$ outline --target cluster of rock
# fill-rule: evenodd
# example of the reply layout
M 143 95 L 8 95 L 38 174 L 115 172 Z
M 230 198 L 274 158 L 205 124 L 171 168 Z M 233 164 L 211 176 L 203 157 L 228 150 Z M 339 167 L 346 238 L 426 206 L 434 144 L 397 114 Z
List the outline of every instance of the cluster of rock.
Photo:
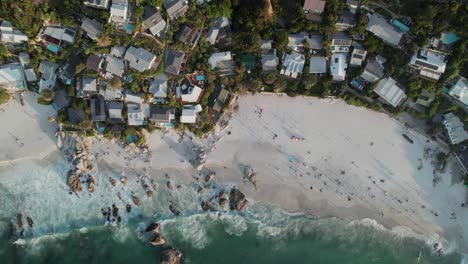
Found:
M 244 179 L 248 181 L 256 188 L 257 188 L 257 179 L 255 171 L 249 166 L 247 164 L 244 169 Z
M 85 139 L 75 138 L 73 142 L 75 147 L 71 146 L 65 150 L 68 160 L 72 162 L 73 168 L 68 172 L 67 183 L 71 191 L 75 193 L 80 192 L 83 190 L 82 184 L 87 184 L 87 190 L 90 192 L 94 192 L 96 185 L 96 181 L 90 173 L 92 172 L 95 167 L 93 164 L 92 159 L 90 153 L 90 149 L 88 144 Z
M 162 246 L 167 242 L 163 236 L 160 232 L 161 226 L 158 222 L 151 222 L 145 230 L 145 234 L 148 238 L 149 242 L 150 243 L 155 246 Z M 172 247 L 168 246 L 160 252 L 160 264 L 180 264 L 180 262 L 182 255 L 180 251 Z
M 103 208 L 101 208 L 101 212 L 102 214 L 106 220 L 106 224 L 111 224 L 116 222 L 120 223 L 122 219 L 120 215 L 119 214 L 119 208 L 114 204 L 113 203 L 111 207 Z M 128 213 L 128 210 L 127 211 Z

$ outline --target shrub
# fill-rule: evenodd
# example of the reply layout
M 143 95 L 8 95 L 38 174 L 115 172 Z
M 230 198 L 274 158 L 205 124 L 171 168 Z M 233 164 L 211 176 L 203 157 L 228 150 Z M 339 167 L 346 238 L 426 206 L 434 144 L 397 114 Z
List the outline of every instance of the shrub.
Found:
M 5 89 L 1 88 L 0 89 L 0 104 L 4 104 L 5 103 L 10 99 L 10 95 L 7 93 Z

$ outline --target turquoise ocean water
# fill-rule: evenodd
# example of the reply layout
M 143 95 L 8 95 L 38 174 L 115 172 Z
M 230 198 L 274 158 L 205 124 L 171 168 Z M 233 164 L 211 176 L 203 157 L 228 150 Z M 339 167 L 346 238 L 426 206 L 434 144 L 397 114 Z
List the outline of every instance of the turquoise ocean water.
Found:
M 238 212 L 204 213 L 199 207 L 195 192 L 188 187 L 177 195 L 159 188 L 152 199 L 142 199 L 143 207 L 134 209 L 130 214 L 124 213 L 123 204 L 112 191 L 112 187 L 104 180 L 116 172 L 103 170 L 99 172 L 98 185 L 95 193 L 80 196 L 70 195 L 64 186 L 64 179 L 67 169 L 66 164 L 57 156 L 43 162 L 23 161 L 19 164 L 0 169 L 0 264 L 36 263 L 158 263 L 160 248 L 150 245 L 141 232 L 150 221 L 157 221 L 163 225 L 161 231 L 169 245 L 176 247 L 183 253 L 183 263 L 311 263 L 350 263 L 362 264 L 373 263 L 385 264 L 442 263 L 462 263 L 462 256 L 455 253 L 442 256 L 434 255 L 427 242 L 408 237 L 401 237 L 391 232 L 376 228 L 372 221 L 346 221 L 334 218 L 322 218 L 288 213 L 272 205 L 252 203 L 246 211 Z M 26 233 L 26 238 L 15 242 L 10 236 L 10 223 L 19 211 L 34 218 L 34 228 Z M 120 207 L 123 220 L 119 226 L 105 226 L 99 209 L 113 203 Z M 183 213 L 179 216 L 174 216 L 166 209 L 169 202 L 177 203 Z M 137 191 L 139 183 L 139 181 L 121 188 L 121 194 L 128 190 Z

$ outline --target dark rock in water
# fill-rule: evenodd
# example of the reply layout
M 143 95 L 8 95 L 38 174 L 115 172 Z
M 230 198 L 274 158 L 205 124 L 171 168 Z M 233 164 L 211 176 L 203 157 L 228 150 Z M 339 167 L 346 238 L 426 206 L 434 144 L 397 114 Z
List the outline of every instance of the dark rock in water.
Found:
M 81 183 L 79 178 L 75 173 L 74 171 L 70 170 L 68 173 L 67 184 L 73 193 L 74 192 L 78 192 L 82 191 L 82 188 Z
M 118 212 L 119 210 L 113 203 L 112 208 L 112 215 L 113 217 L 117 217 L 118 216 Z
M 166 185 L 167 188 L 171 190 L 173 189 L 172 184 L 169 180 Z
M 160 224 L 155 222 L 153 222 L 148 225 L 148 226 L 145 230 L 145 232 L 159 232 L 160 230 Z
M 172 205 L 170 205 L 169 208 L 169 210 L 177 216 L 180 215 L 181 212 L 176 207 Z
M 28 223 L 28 224 L 30 227 L 31 229 L 33 226 L 33 221 L 31 217 L 27 217 L 26 219 Z
M 219 193 L 219 198 L 227 198 L 227 195 L 225 191 L 224 190 Z
M 248 204 L 248 202 L 244 194 L 236 188 L 235 187 L 232 189 L 231 190 L 229 198 L 230 208 L 232 210 L 241 210 L 247 206 Z
M 224 198 L 220 198 L 219 201 L 219 205 L 223 207 L 228 203 L 228 199 Z
M 163 264 L 180 264 L 180 259 L 181 261 L 182 254 L 178 249 L 172 248 L 168 248 L 160 252 L 160 263 Z
M 114 178 L 110 178 L 110 182 L 112 186 L 116 186 L 116 180 Z
M 132 208 L 130 203 L 129 202 L 126 206 L 126 210 L 129 214 L 131 212 Z
M 133 195 L 132 199 L 134 203 L 136 206 L 140 206 L 140 201 L 138 197 L 134 196 Z
M 149 190 L 146 192 L 147 197 L 152 197 L 153 195 L 153 191 Z
M 165 242 L 166 242 L 164 238 L 161 234 L 157 233 L 154 233 L 152 237 L 150 239 L 150 243 L 155 246 L 157 246 L 165 244 Z
M 204 211 L 215 211 L 217 210 L 215 206 L 209 201 L 202 201 L 201 206 Z
M 121 221 L 121 216 L 118 216 L 117 219 L 118 223 L 122 222 Z
M 24 216 L 20 213 L 18 213 L 17 216 L 17 222 L 16 222 L 19 228 L 22 228 L 23 226 L 23 222 L 22 217 Z

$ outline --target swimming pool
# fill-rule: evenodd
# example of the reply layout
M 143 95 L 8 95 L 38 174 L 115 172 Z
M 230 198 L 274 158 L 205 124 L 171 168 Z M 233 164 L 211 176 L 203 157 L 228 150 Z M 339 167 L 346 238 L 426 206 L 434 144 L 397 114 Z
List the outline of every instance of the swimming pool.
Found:
M 442 41 L 443 43 L 449 45 L 447 44 L 451 44 L 457 41 L 458 39 L 457 35 L 454 33 L 450 32 L 446 32 L 444 33 L 443 33 L 442 37 Z

